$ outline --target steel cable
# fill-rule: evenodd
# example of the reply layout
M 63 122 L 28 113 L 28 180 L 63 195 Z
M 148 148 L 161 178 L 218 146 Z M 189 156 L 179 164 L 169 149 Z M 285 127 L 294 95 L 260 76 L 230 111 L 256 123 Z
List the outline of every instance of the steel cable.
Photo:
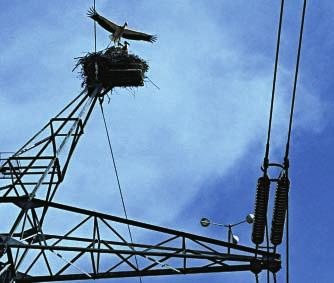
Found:
M 276 53 L 275 58 L 274 73 L 272 87 L 271 101 L 270 108 L 269 120 L 267 136 L 266 148 L 265 152 L 264 165 L 264 173 L 267 173 L 269 158 L 270 141 L 272 122 L 273 111 L 275 95 L 277 74 L 278 64 L 280 45 L 281 31 L 282 27 L 282 23 L 284 7 L 284 0 L 282 0 L 281 3 L 279 22 L 279 24 L 277 36 Z
M 110 137 L 109 132 L 106 121 L 103 106 L 101 100 L 100 103 L 100 107 L 103 119 L 105 129 L 107 137 L 110 152 L 112 159 L 114 169 L 118 187 L 121 199 L 123 209 L 125 217 L 128 221 L 128 216 L 126 208 L 122 190 L 118 173 L 113 151 Z M 127 224 L 128 231 L 130 238 L 131 243 L 133 246 L 133 238 L 129 224 Z M 136 266 L 139 273 L 140 273 L 138 261 L 136 254 L 135 256 L 134 254 Z M 140 274 L 139 275 L 139 279 L 140 283 L 142 283 L 142 278 Z M 133 250 L 135 248 L 131 247 L 132 251 Z
M 123 209 L 125 217 L 128 221 L 128 217 L 126 209 L 125 203 L 119 178 L 116 164 L 112 148 L 111 141 L 107 125 L 103 108 L 102 103 L 100 100 L 100 106 L 104 124 L 105 129 L 108 141 L 110 151 L 112 159 L 114 169 L 117 181 L 119 191 L 121 199 Z M 96 25 L 96 24 L 95 20 L 94 23 L 94 50 L 96 54 L 97 46 Z M 133 244 L 133 239 L 131 231 L 130 226 L 128 223 L 127 226 L 130 238 L 131 244 Z M 138 260 L 136 255 L 134 255 L 135 259 L 135 261 L 138 272 L 140 272 L 139 267 Z M 93 7 L 94 7 L 94 11 L 96 11 L 96 0 L 94 0 Z M 142 283 L 142 278 L 140 274 L 139 275 L 139 279 L 140 283 Z M 130 248 L 134 250 L 133 246 Z
M 293 87 L 293 91 L 291 104 L 289 124 L 287 139 L 285 154 L 284 161 L 284 165 L 287 176 L 288 176 L 289 162 L 289 158 L 288 160 L 289 155 L 290 143 L 291 136 L 292 126 L 294 111 L 296 93 L 298 78 L 298 74 L 300 61 L 300 57 L 302 44 L 305 17 L 307 0 L 304 0 L 302 14 L 300 27 L 298 47 L 296 63 L 294 80 Z M 289 199 L 287 199 L 286 220 L 286 282 L 289 283 Z
M 276 50 L 275 57 L 274 72 L 272 86 L 271 102 L 270 107 L 269 119 L 267 135 L 267 140 L 266 144 L 265 155 L 263 164 L 264 174 L 263 176 L 266 177 L 269 164 L 269 158 L 270 142 L 272 123 L 275 95 L 276 85 L 277 75 L 278 63 L 280 47 L 280 44 L 282 25 L 284 6 L 284 0 L 281 0 L 280 12 L 278 29 L 277 36 Z M 266 230 L 266 240 L 267 252 L 269 252 L 269 247 L 268 226 L 267 219 L 265 220 Z M 269 280 L 270 277 L 269 270 L 267 270 L 267 282 L 271 281 Z M 266 213 L 266 217 L 264 218 L 267 218 L 267 213 L 265 212 Z

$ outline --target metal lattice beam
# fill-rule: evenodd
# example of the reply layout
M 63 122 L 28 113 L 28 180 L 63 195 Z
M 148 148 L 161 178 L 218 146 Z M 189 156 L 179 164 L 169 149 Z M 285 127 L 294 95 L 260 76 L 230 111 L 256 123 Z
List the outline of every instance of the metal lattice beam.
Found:
M 109 90 L 103 90 L 97 86 L 94 90 L 84 91 L 72 101 L 19 150 L 14 154 L 0 163 L 0 204 L 8 206 L 15 215 L 8 228 L 1 227 L 0 236 L 0 282 L 32 282 L 65 281 L 106 278 L 221 272 L 250 271 L 257 273 L 263 270 L 279 271 L 281 262 L 278 254 L 222 241 L 150 224 L 53 202 L 54 197 L 67 171 L 70 160 L 98 99 L 102 104 L 103 96 Z M 127 231 L 128 226 L 135 232 L 139 241 L 133 244 L 123 236 Z M 139 259 L 138 266 L 135 257 Z M 55 226 L 55 219 L 59 220 Z
M 35 199 L 31 200 L 23 197 L 8 197 L 0 199 L 1 203 L 9 203 L 23 209 L 27 219 L 25 226 L 20 227 L 20 232 L 9 234 L 1 234 L 2 243 L 0 246 L 2 250 L 10 251 L 14 255 L 12 263 L 8 260 L 15 268 L 14 278 L 20 282 L 36 282 L 125 277 L 199 273 L 245 271 L 259 272 L 268 269 L 277 272 L 280 268 L 280 255 L 197 235 L 115 216 L 56 203 Z M 75 224 L 59 234 L 48 233 L 47 229 L 38 226 L 38 210 L 42 211 L 43 206 L 48 204 L 49 210 L 48 215 L 56 214 L 62 219 L 81 219 Z M 120 234 L 125 225 L 130 225 L 132 230 L 139 229 L 146 237 L 164 239 L 155 244 L 147 243 L 130 243 Z M 55 255 L 64 262 L 56 271 L 52 267 Z M 44 265 L 45 275 L 31 273 L 35 266 Z M 135 255 L 142 258 L 139 270 L 133 260 Z M 87 264 L 83 267 L 76 263 L 85 256 Z M 84 227 L 87 237 L 79 236 L 78 230 Z M 76 272 L 73 273 L 73 266 Z

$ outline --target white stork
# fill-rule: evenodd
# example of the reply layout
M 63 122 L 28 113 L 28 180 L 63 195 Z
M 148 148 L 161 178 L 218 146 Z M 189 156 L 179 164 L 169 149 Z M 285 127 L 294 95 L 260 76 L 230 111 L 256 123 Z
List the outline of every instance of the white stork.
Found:
M 124 45 L 123 45 L 122 49 L 127 55 L 128 51 L 128 47 L 130 44 L 126 41 L 124 41 Z
M 129 29 L 127 29 L 127 23 L 126 21 L 122 27 L 118 25 L 98 14 L 94 8 L 92 8 L 88 11 L 87 15 L 95 21 L 102 27 L 108 31 L 112 33 L 112 35 L 110 35 L 111 40 L 116 44 L 116 42 L 119 46 L 120 38 L 124 38 L 132 40 L 141 40 L 153 43 L 157 40 L 157 36 L 148 34 L 141 32 L 136 31 Z

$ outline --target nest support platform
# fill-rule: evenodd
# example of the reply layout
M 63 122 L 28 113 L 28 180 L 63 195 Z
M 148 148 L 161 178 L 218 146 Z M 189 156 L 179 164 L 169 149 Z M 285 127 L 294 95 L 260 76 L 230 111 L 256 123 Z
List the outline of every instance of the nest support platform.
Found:
M 145 74 L 148 70 L 149 66 L 143 59 L 133 54 L 128 54 L 128 52 L 122 48 L 113 46 L 113 47 L 94 53 L 88 53 L 86 56 L 78 58 L 77 67 L 81 64 L 81 74 L 84 80 L 83 85 L 88 87 L 93 87 L 99 84 L 105 89 L 111 89 L 115 87 L 138 87 L 144 85 Z

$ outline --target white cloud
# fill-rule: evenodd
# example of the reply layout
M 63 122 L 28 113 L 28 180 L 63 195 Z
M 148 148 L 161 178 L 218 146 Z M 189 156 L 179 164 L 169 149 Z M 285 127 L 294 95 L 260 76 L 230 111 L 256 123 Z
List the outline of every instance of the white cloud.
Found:
M 209 176 L 223 176 L 247 151 L 251 144 L 265 140 L 271 85 L 271 73 L 264 75 L 263 68 L 267 68 L 265 59 L 257 54 L 243 54 L 238 46 L 231 46 L 229 40 L 230 30 L 210 18 L 202 7 L 184 3 L 170 10 L 167 21 L 163 16 L 166 12 L 163 8 L 157 8 L 152 29 L 156 28 L 160 38 L 156 45 L 139 44 L 130 50 L 141 52 L 151 63 L 150 77 L 162 88 L 159 92 L 149 83 L 145 89 L 138 89 L 134 99 L 124 91 L 117 90 L 121 95 L 113 95 L 111 104 L 105 107 L 112 130 L 112 138 L 122 184 L 131 215 L 137 218 L 168 219 L 176 215 L 179 208 L 196 194 L 201 183 Z M 46 43 L 48 48 L 54 44 L 52 49 L 40 49 L 40 66 L 31 66 L 38 76 L 42 76 L 43 94 L 39 95 L 33 92 L 39 88 L 37 79 L 34 85 L 29 85 L 29 80 L 25 80 L 25 91 L 33 95 L 32 102 L 27 97 L 24 104 L 18 104 L 14 97 L 25 95 L 17 92 L 17 86 L 9 87 L 11 97 L 3 100 L 7 109 L 16 109 L 1 118 L 12 121 L 8 129 L 20 123 L 18 113 L 27 113 L 28 109 L 37 109 L 32 120 L 24 118 L 23 131 L 10 133 L 18 138 L 30 129 L 35 129 L 48 114 L 55 113 L 54 104 L 60 105 L 61 99 L 65 101 L 71 96 L 66 89 L 73 91 L 79 82 L 66 82 L 64 64 L 58 60 L 63 60 L 68 70 L 73 50 L 83 50 L 81 26 L 70 27 L 78 30 L 71 36 L 64 30 L 52 30 L 52 40 L 47 32 L 48 26 L 37 27 L 41 47 Z M 113 206 L 120 201 L 115 190 L 110 192 L 110 185 L 115 186 L 111 163 L 105 154 L 108 150 L 100 117 L 91 121 L 69 174 L 65 183 L 69 188 L 61 188 L 58 198 L 72 202 L 67 196 L 74 196 L 80 190 L 82 199 L 73 202 L 78 204 L 89 201 L 94 208 Z M 29 47 L 36 46 L 36 38 L 30 38 L 23 29 L 11 47 L 19 57 L 11 56 L 8 50 L 5 63 L 28 62 L 29 54 L 39 55 Z M 320 123 L 323 105 L 316 96 L 308 94 L 297 103 L 314 106 L 295 123 L 305 128 L 311 123 Z M 276 100 L 279 111 L 274 118 L 274 128 L 283 128 L 288 110 L 288 88 L 282 84 L 280 89 L 284 96 L 278 94 Z M 101 196 L 106 193 L 111 199 L 90 199 L 90 195 L 98 185 Z M 259 62 L 257 72 L 251 74 L 246 67 L 251 62 Z M 86 181 L 82 188 L 75 182 L 84 177 Z M 65 20 L 72 21 L 71 12 L 67 10 Z M 278 143 L 273 142 L 274 146 L 282 145 L 283 139 L 280 134 Z M 143 19 L 142 29 L 149 25 L 149 21 Z M 149 203 L 143 211 L 140 203 Z M 141 12 L 147 8 L 146 4 L 139 8 Z M 21 42 L 26 42 L 25 49 L 21 48 Z M 58 82 L 58 76 L 63 80 L 62 86 Z
M 137 6 L 138 16 L 133 18 L 133 25 L 139 23 L 142 30 L 158 31 L 159 41 L 153 45 L 134 43 L 130 49 L 150 62 L 151 70 L 148 76 L 162 88 L 158 91 L 148 83 L 146 87 L 137 90 L 135 99 L 124 90 L 117 90 L 121 95 L 112 95 L 111 105 L 104 106 L 111 129 L 112 141 L 124 194 L 130 218 L 161 224 L 177 216 L 183 206 L 191 201 L 207 178 L 217 176 L 221 177 L 229 173 L 229 169 L 241 159 L 255 143 L 265 143 L 272 79 L 272 61 L 255 53 L 246 54 L 241 50 L 242 38 L 237 45 L 230 44 L 229 37 L 232 33 L 230 29 L 208 16 L 203 6 L 193 6 L 190 1 L 168 8 L 168 2 L 158 3 L 154 1 Z M 18 85 L 13 82 L 2 81 L 5 92 L 0 101 L 3 109 L 0 121 L 4 135 L 0 137 L 1 148 L 8 150 L 22 142 L 59 109 L 64 102 L 71 99 L 79 90 L 79 82 L 73 80 L 74 75 L 70 75 L 70 69 L 73 65 L 71 59 L 89 48 L 88 32 L 83 30 L 88 24 L 70 26 L 79 13 L 66 10 L 66 30 L 39 26 L 36 37 L 30 37 L 25 28 L 20 30 L 12 44 L 4 54 L 3 69 L 13 67 L 25 73 Z M 56 196 L 57 201 L 115 214 L 122 215 L 120 201 L 99 109 L 95 109 L 93 116 L 80 143 L 65 180 Z M 306 90 L 299 84 L 296 111 L 296 130 L 315 131 L 321 130 L 324 123 L 323 115 L 326 107 L 314 91 Z M 274 121 L 273 141 L 274 155 L 279 153 L 284 144 L 289 106 L 290 85 L 283 83 L 288 74 L 281 67 L 282 77 L 277 92 Z M 155 10 L 150 19 L 141 17 L 148 8 Z M 106 43 L 104 39 L 99 39 L 99 47 Z M 62 18 L 62 11 L 54 15 Z M 107 35 L 99 30 L 99 37 Z M 106 9 L 105 16 L 113 13 Z M 250 64 L 256 64 L 256 68 L 249 68 Z M 264 154 L 262 146 L 258 154 Z M 234 37 L 233 44 L 238 41 Z

